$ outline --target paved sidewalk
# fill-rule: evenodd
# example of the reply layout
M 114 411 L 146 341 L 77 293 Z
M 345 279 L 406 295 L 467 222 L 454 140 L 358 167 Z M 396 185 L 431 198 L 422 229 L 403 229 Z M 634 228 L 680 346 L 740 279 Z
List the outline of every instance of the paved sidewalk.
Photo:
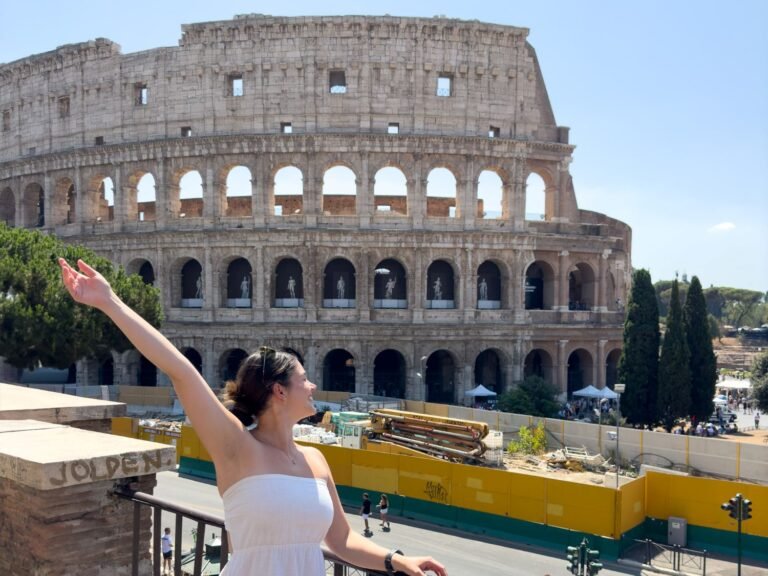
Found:
M 728 556 L 708 554 L 706 560 L 706 570 L 704 574 L 704 563 L 701 557 L 692 558 L 687 556 L 681 563 L 680 570 L 672 570 L 671 557 L 660 553 L 652 559 L 652 567 L 646 564 L 646 550 L 644 544 L 639 544 L 626 551 L 623 558 L 619 560 L 619 564 L 637 567 L 643 567 L 643 574 L 657 573 L 678 575 L 735 576 L 737 572 L 737 556 Z M 768 562 L 762 562 L 753 558 L 742 557 L 741 576 L 765 576 L 768 572 Z

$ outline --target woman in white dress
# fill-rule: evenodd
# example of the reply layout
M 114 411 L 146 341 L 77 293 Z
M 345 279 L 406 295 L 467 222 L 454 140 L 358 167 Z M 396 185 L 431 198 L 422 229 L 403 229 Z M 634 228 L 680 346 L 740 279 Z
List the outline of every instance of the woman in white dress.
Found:
M 97 308 L 109 316 L 144 357 L 169 376 L 185 411 L 216 466 L 217 485 L 224 502 L 225 520 L 232 539 L 234 552 L 223 574 L 227 576 L 325 576 L 321 542 L 346 562 L 369 569 L 418 576 L 431 572 L 439 576 L 447 576 L 446 568 L 430 557 L 405 556 L 398 550 L 388 551 L 353 531 L 346 520 L 329 467 L 322 453 L 315 448 L 297 445 L 293 440 L 292 430 L 294 423 L 315 413 L 312 394 L 316 386 L 309 381 L 301 364 L 291 355 L 265 348 L 247 358 L 241 366 L 235 381 L 228 383 L 223 405 L 195 368 L 160 332 L 150 325 L 118 298 L 104 278 L 84 262 L 78 261 L 79 273 L 60 258 L 63 282 L 75 301 Z M 250 430 L 243 425 L 251 419 L 256 419 L 258 426 Z

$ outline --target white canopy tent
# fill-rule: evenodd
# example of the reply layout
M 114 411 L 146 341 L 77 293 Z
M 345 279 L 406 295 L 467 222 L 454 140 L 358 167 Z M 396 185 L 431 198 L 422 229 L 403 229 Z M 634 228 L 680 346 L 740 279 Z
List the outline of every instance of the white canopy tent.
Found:
M 609 387 L 605 386 L 604 388 L 597 390 L 601 393 L 601 398 L 608 399 L 617 399 L 619 395 L 611 389 Z
M 486 388 L 481 384 L 479 384 L 473 389 L 465 392 L 465 396 L 472 397 L 491 397 L 496 396 L 498 394 Z
M 750 380 L 742 379 L 726 379 L 716 383 L 716 388 L 733 389 L 748 389 L 752 386 Z

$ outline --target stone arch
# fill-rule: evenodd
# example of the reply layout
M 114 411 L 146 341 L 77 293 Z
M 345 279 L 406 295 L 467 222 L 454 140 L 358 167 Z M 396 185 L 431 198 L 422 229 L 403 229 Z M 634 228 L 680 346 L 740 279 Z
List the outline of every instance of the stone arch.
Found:
M 578 348 L 569 353 L 567 364 L 567 393 L 569 397 L 574 392 L 586 386 L 595 384 L 593 355 L 587 350 L 583 348 Z
M 174 261 L 170 269 L 171 279 L 171 294 L 172 306 L 188 308 L 201 308 L 205 297 L 204 290 L 205 285 L 202 267 L 199 261 L 193 257 L 183 257 Z
M 446 349 L 439 349 L 428 355 L 426 363 L 425 377 L 426 397 L 426 401 L 430 402 L 446 404 L 451 404 L 455 403 L 456 391 L 456 382 L 458 379 L 458 373 L 457 371 L 458 363 L 454 354 Z
M 471 385 L 474 387 L 479 384 L 498 394 L 502 394 L 505 390 L 505 377 L 506 369 L 505 354 L 501 351 L 495 348 L 487 348 L 478 354 L 475 360 L 474 367 L 474 379 Z
M 151 172 L 144 170 L 137 170 L 128 177 L 126 215 L 129 220 L 144 221 L 154 221 L 156 218 L 157 194 L 155 177 Z
M 224 280 L 221 284 L 223 289 L 224 303 L 227 308 L 250 308 L 252 305 L 253 283 L 253 275 L 251 265 L 247 259 L 239 256 L 225 260 Z
M 596 304 L 596 287 L 595 274 L 591 266 L 583 261 L 570 268 L 568 276 L 569 297 L 568 304 L 570 310 L 591 310 Z
M 246 351 L 240 348 L 231 348 L 226 350 L 220 355 L 218 365 L 218 373 L 221 385 L 231 380 L 235 380 L 236 376 L 241 364 L 249 355 Z
M 299 308 L 304 306 L 303 281 L 303 269 L 301 264 L 297 258 L 286 257 L 281 259 L 275 267 L 273 290 L 274 298 L 273 302 L 275 308 Z
M 483 219 L 503 219 L 508 218 L 506 207 L 505 196 L 507 188 L 501 175 L 495 170 L 485 169 L 480 172 L 477 180 L 476 217 Z
M 407 179 L 402 169 L 396 166 L 385 166 L 376 171 L 374 178 L 374 185 L 373 190 L 374 196 L 375 210 L 377 214 L 382 213 L 396 214 L 404 216 L 408 216 L 408 190 Z
M 223 194 L 226 204 L 224 213 L 226 217 L 249 217 L 252 213 L 252 204 L 253 200 L 252 185 L 252 174 L 249 168 L 241 164 L 227 166 L 223 171 L 223 175 L 224 189 Z
M 356 378 L 355 361 L 354 357 L 350 352 L 343 348 L 334 348 L 325 354 L 323 361 L 323 374 L 322 389 L 330 391 L 341 391 L 354 393 L 356 389 Z
M 542 221 L 547 219 L 547 198 L 546 194 L 547 186 L 544 180 L 538 172 L 530 172 L 526 178 L 525 191 L 525 219 L 531 221 Z
M 149 387 L 153 387 L 157 385 L 157 368 L 136 350 L 131 350 L 126 354 L 125 359 L 127 369 L 127 373 L 132 380 L 127 384 Z
M 405 398 L 406 391 L 407 369 L 407 364 L 404 356 L 399 350 L 388 348 L 376 354 L 373 364 L 373 376 L 374 394 L 378 396 L 383 396 L 399 398 Z
M 294 348 L 287 346 L 283 346 L 279 348 L 285 352 L 290 354 L 297 358 L 300 364 L 303 366 L 305 365 L 304 356 Z
M 356 215 L 357 176 L 352 168 L 343 163 L 335 163 L 324 171 L 323 176 L 322 199 L 322 213 L 327 216 L 350 215 Z
M 386 258 L 378 263 L 374 269 L 373 274 L 374 296 L 374 308 L 407 308 L 407 303 L 408 295 L 407 284 L 408 280 L 406 268 L 399 260 L 392 258 Z
M 10 187 L 4 187 L 0 193 L 0 221 L 10 227 L 14 227 L 16 224 L 16 216 L 15 195 Z
M 168 203 L 172 215 L 179 218 L 202 218 L 205 193 L 205 184 L 201 173 L 195 166 L 180 168 L 173 173 Z
M 115 373 L 114 360 L 111 354 L 109 354 L 98 362 L 97 377 L 98 385 L 103 386 L 110 385 L 114 385 L 115 381 Z
M 529 265 L 526 269 L 524 286 L 525 294 L 525 309 L 530 310 L 550 310 L 554 307 L 555 297 L 555 275 L 552 267 L 548 262 L 541 260 L 536 260 Z
M 69 177 L 63 177 L 56 180 L 52 202 L 54 217 L 53 225 L 63 225 L 75 223 L 77 218 L 77 192 L 75 188 L 74 183 Z
M 188 359 L 201 376 L 203 373 L 203 360 L 201 354 L 193 347 L 186 347 L 181 350 L 183 356 Z
M 428 308 L 452 309 L 457 307 L 455 299 L 455 291 L 459 278 L 452 263 L 444 259 L 433 260 L 427 270 L 427 281 L 425 298 Z
M 554 376 L 552 355 L 546 349 L 540 348 L 534 348 L 525 357 L 523 369 L 523 377 L 538 376 L 551 383 L 554 382 Z
M 46 221 L 45 210 L 45 194 L 42 186 L 36 182 L 31 182 L 25 186 L 22 198 L 22 225 L 28 228 L 41 227 L 45 226 Z
M 115 191 L 114 182 L 110 176 L 106 176 L 99 182 L 96 196 L 97 204 L 96 221 L 114 221 Z
M 290 164 L 286 165 L 282 165 L 275 169 L 272 178 L 272 192 L 270 195 L 270 213 L 279 216 L 298 215 L 304 212 L 304 205 L 303 197 L 304 193 L 303 176 L 301 169 L 294 165 Z
M 605 363 L 605 385 L 612 390 L 618 381 L 618 367 L 622 351 L 620 347 L 611 349 L 606 356 Z
M 356 305 L 356 273 L 354 265 L 346 258 L 338 257 L 328 262 L 324 268 L 323 277 L 323 307 L 328 308 L 354 308 Z
M 486 260 L 477 268 L 477 284 L 476 288 L 477 304 L 477 309 L 498 309 L 502 307 L 505 292 L 504 287 L 505 282 L 508 276 L 501 271 L 506 267 L 500 267 L 499 263 L 493 260 Z
M 145 284 L 154 285 L 155 279 L 155 273 L 154 268 L 150 261 L 142 258 L 137 258 L 130 261 L 125 268 L 127 274 L 137 274 L 142 277 Z
M 458 189 L 458 181 L 456 176 L 456 172 L 441 164 L 435 166 L 428 172 L 426 189 L 427 217 L 456 218 L 460 217 L 460 211 Z

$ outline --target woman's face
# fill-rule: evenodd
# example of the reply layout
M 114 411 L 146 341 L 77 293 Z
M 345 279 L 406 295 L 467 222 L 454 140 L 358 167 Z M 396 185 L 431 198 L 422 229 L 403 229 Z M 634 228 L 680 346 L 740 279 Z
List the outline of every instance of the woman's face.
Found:
M 312 394 L 317 387 L 307 379 L 306 371 L 300 363 L 296 361 L 296 367 L 291 377 L 288 381 L 285 387 L 287 392 L 289 404 L 289 408 L 294 415 L 297 421 L 315 414 L 316 410 Z

